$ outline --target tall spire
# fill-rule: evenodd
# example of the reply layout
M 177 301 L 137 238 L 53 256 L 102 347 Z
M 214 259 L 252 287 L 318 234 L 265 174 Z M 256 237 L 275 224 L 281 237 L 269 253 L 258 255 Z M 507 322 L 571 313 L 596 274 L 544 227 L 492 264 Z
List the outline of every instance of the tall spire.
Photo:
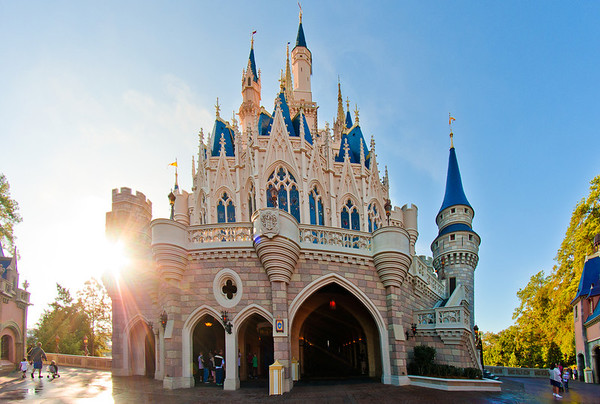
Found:
M 302 10 L 300 6 L 299 21 L 299 25 L 297 37 L 296 42 L 296 47 L 303 47 L 307 48 L 306 42 L 303 30 L 302 21 Z
M 251 48 L 249 56 L 248 65 L 248 67 L 252 73 L 252 75 L 253 81 L 257 82 L 258 80 L 258 75 L 256 67 L 254 52 L 253 46 L 254 40 L 253 36 L 256 31 L 254 31 L 252 35 L 251 44 Z
M 343 100 L 341 92 L 341 86 L 339 76 L 338 77 L 338 99 L 337 118 L 336 122 L 344 122 L 345 118 L 344 113 Z
M 293 90 L 292 73 L 291 75 L 290 59 L 289 46 L 290 42 L 287 42 L 286 49 L 286 60 L 285 81 L 286 98 L 289 100 Z
M 452 145 L 450 149 L 449 161 L 448 166 L 446 186 L 444 199 L 441 207 L 438 213 L 449 207 L 457 205 L 465 205 L 471 207 L 471 206 L 466 197 L 463 187 L 458 163 L 454 146 Z

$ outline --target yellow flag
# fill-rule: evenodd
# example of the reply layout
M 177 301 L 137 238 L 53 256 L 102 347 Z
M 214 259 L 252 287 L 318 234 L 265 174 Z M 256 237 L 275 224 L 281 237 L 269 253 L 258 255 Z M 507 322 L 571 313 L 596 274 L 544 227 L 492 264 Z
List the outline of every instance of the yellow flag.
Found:
M 169 165 L 169 166 L 173 166 L 177 167 L 178 165 L 177 166 L 177 161 L 174 162 L 170 164 Z
M 451 125 L 454 120 L 455 122 L 455 118 L 451 116 L 449 116 L 449 125 Z

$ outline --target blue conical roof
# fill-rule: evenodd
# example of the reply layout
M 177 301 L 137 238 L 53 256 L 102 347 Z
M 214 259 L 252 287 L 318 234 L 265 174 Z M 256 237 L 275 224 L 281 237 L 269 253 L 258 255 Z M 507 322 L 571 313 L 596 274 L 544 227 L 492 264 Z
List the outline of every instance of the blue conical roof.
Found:
M 298 47 L 298 46 L 307 48 L 306 42 L 303 30 L 302 23 L 301 21 L 299 24 L 299 25 L 296 43 L 296 47 Z
M 349 133 L 344 133 L 341 138 L 340 148 L 340 152 L 335 158 L 335 162 L 343 162 L 346 154 L 344 146 L 346 140 L 350 149 L 348 150 L 351 163 L 360 163 L 360 146 L 362 142 L 365 158 L 365 166 L 370 169 L 370 158 L 368 149 L 360 127 L 357 123 Z
M 255 60 L 253 47 L 251 47 L 249 58 L 250 65 L 253 76 L 253 81 L 257 82 L 258 81 L 258 77 Z
M 456 155 L 455 148 L 451 146 L 448 167 L 446 187 L 444 199 L 441 207 L 439 213 L 450 206 L 461 205 L 465 205 L 471 207 L 467 199 L 463 189 L 462 182 L 457 159 Z
M 352 127 L 353 125 L 351 116 L 349 111 L 347 111 L 346 115 L 345 124 L 347 129 L 353 128 Z

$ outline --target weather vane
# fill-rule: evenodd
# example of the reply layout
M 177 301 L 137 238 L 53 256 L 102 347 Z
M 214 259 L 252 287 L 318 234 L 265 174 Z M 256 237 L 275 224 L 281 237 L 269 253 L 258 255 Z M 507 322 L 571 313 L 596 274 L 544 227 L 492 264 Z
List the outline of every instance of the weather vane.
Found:
M 452 122 L 455 121 L 455 118 L 451 116 L 451 113 L 449 113 L 449 124 L 450 132 L 451 148 L 453 148 L 453 135 L 452 126 Z

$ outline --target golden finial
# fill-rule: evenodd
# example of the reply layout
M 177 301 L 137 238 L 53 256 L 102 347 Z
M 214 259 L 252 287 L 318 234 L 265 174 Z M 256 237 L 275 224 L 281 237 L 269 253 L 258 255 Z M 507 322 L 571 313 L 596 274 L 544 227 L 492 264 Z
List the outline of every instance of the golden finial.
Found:
M 281 69 L 280 80 L 280 90 L 283 91 L 284 91 L 285 87 L 285 78 L 283 69 Z
M 254 38 L 254 33 L 255 35 L 257 31 L 255 29 L 251 34 L 251 47 L 253 50 Z
M 215 106 L 216 110 L 216 117 L 218 118 L 220 117 L 220 113 L 219 98 L 217 97 Z
M 449 124 L 450 132 L 451 148 L 454 148 L 453 143 L 453 135 L 452 126 L 452 122 L 455 121 L 455 118 L 451 116 L 451 113 L 449 113 Z
M 346 103 L 347 107 L 347 111 L 350 111 L 349 106 L 349 97 L 347 97 Z
M 299 10 L 299 21 L 301 25 L 302 22 L 302 10 L 300 2 L 298 2 Z
M 359 122 L 359 110 L 357 104 L 355 104 L 355 109 L 354 111 L 355 115 L 355 119 L 357 125 Z

